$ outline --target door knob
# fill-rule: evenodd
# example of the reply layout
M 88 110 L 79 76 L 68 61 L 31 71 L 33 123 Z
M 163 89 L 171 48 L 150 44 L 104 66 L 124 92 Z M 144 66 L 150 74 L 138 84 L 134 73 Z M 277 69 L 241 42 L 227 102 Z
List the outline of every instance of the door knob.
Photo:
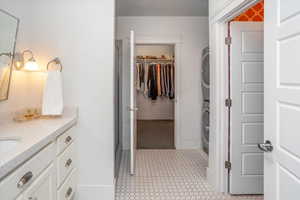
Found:
M 274 148 L 273 147 L 272 143 L 268 140 L 266 140 L 265 143 L 258 144 L 258 148 L 263 151 L 266 152 L 272 152 Z
M 128 107 L 129 111 L 138 111 L 138 108 L 137 107 L 133 107 L 133 108 L 129 106 Z

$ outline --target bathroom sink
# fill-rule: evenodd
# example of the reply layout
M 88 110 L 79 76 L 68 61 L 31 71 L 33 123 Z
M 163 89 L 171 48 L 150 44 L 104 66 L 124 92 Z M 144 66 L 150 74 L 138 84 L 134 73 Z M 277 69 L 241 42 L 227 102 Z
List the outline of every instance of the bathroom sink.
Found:
M 17 146 L 20 141 L 20 140 L 15 138 L 7 139 L 8 138 L 2 139 L 0 137 L 0 154 L 5 153 L 11 151 Z

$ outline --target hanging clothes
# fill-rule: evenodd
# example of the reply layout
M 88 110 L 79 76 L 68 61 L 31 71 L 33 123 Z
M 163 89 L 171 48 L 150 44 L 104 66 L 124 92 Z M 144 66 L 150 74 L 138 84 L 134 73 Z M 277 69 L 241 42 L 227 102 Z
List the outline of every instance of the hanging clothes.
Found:
M 171 86 L 170 93 L 170 99 L 174 99 L 175 95 L 175 83 L 174 79 L 175 81 L 175 75 L 174 77 L 175 73 L 174 69 L 175 71 L 174 66 L 175 65 L 170 65 L 170 77 L 171 75 L 170 84 L 171 85 L 170 88 Z
M 137 90 L 141 92 L 147 97 L 153 100 L 155 100 L 159 97 L 167 97 L 170 99 L 174 99 L 175 97 L 175 67 L 173 63 L 150 63 L 144 62 L 142 63 L 136 63 L 136 73 L 137 71 L 136 80 L 136 86 Z
M 156 71 L 157 75 L 156 73 L 157 81 L 157 90 L 158 96 L 161 96 L 162 95 L 161 90 L 161 74 L 160 76 L 161 70 L 160 72 L 161 68 L 160 64 L 156 64 Z
M 141 64 L 140 66 L 139 81 L 139 86 L 141 91 L 144 91 L 144 75 L 145 71 L 144 70 L 144 66 L 143 65 L 145 64 Z
M 169 65 L 166 65 L 165 69 L 166 71 L 166 96 L 169 97 L 170 91 L 170 76 Z
M 165 96 L 166 93 L 164 92 L 166 91 L 165 86 L 165 73 L 164 72 L 165 64 L 162 64 L 160 69 L 161 71 L 160 70 L 161 80 L 161 96 Z
M 148 96 L 149 88 L 148 77 L 149 79 L 149 65 L 150 64 L 146 63 L 144 65 L 144 85 L 143 89 L 145 97 L 146 96 Z
M 141 87 L 140 76 L 141 63 L 137 63 L 136 66 L 136 72 L 137 70 L 136 79 L 136 84 L 135 82 L 136 86 L 136 88 L 139 92 L 141 89 L 140 85 Z
M 152 64 L 150 66 L 149 75 L 148 80 L 149 78 L 149 98 L 153 99 L 151 100 L 156 100 L 157 98 L 157 85 L 156 72 L 157 74 L 156 69 L 156 65 Z

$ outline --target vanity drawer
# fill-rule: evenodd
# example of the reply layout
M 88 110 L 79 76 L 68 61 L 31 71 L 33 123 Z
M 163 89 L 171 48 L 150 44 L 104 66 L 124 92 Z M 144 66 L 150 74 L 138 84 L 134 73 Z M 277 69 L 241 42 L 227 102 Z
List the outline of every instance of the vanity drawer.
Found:
M 72 199 L 76 192 L 77 174 L 77 170 L 75 169 L 74 168 L 70 175 L 66 180 L 60 189 L 58 190 L 57 195 L 57 200 L 68 200 Z
M 58 188 L 67 176 L 72 170 L 75 166 L 76 157 L 75 156 L 75 144 L 73 143 L 58 157 L 57 161 L 58 169 L 57 167 L 58 174 L 57 178 L 58 182 L 57 181 Z
M 66 148 L 68 146 L 73 142 L 75 138 L 74 139 L 75 135 L 75 127 L 72 127 L 69 129 L 64 133 L 57 138 L 57 155 L 64 151 Z
M 50 163 L 54 160 L 55 156 L 55 145 L 52 143 L 46 147 L 17 169 L 0 182 L 0 194 L 1 200 L 9 200 L 14 199 L 32 183 Z

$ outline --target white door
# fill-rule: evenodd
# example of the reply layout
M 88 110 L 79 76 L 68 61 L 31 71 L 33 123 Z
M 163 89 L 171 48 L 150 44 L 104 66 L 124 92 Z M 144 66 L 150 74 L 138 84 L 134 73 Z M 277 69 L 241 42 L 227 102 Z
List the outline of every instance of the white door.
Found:
M 264 112 L 264 64 L 263 60 L 264 54 L 264 30 L 263 23 L 257 22 L 231 22 L 231 29 L 232 42 L 231 49 L 231 96 L 232 100 L 231 115 L 231 144 L 230 153 L 231 157 L 230 186 L 230 194 L 263 194 L 263 152 L 258 148 L 258 144 L 263 142 Z
M 136 117 L 137 113 L 136 98 L 136 69 L 135 64 L 136 66 L 135 55 L 135 36 L 134 31 L 131 31 L 130 34 L 130 103 L 129 107 L 130 117 L 130 174 L 133 175 L 135 174 L 135 162 L 136 144 L 137 138 L 136 136 L 137 132 L 137 121 Z
M 265 3 L 265 140 L 269 140 L 273 146 L 273 150 L 266 145 L 262 146 L 267 151 L 264 158 L 265 168 L 265 200 L 300 200 L 300 36 L 300 1 L 296 0 L 266 0 Z
M 42 173 L 29 187 L 17 200 L 56 200 L 56 183 L 55 179 L 56 179 L 55 173 L 56 173 L 55 169 L 54 164 L 51 164 L 47 169 L 42 172 Z

